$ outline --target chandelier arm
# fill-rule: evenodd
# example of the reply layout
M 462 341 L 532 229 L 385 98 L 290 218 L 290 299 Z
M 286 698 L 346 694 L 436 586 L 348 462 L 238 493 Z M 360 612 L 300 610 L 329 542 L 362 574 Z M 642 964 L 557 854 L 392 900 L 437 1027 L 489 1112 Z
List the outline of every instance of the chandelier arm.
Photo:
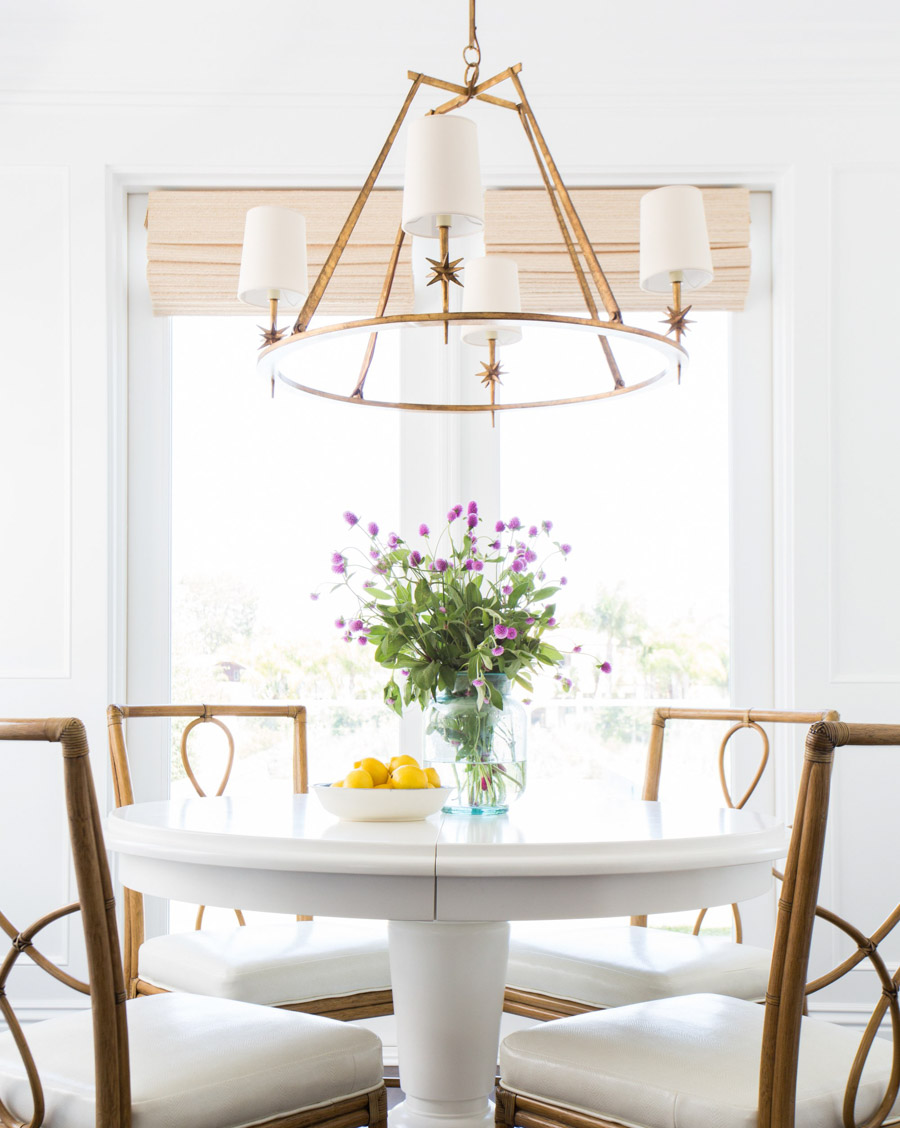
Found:
M 508 79 L 513 79 L 522 69 L 522 63 L 517 63 L 474 87 L 472 95 L 477 96 L 485 91 L 502 82 Z
M 621 312 L 590 241 L 550 152 L 517 74 L 512 72 L 511 77 L 531 125 L 548 170 L 579 243 L 601 297 L 608 316 L 613 321 L 621 322 Z
M 474 99 L 506 109 L 518 112 L 518 105 L 512 101 L 487 94 L 474 95 Z M 472 99 L 467 95 L 460 95 L 435 108 L 429 113 L 436 115 L 449 112 L 465 104 Z
M 466 87 L 456 83 L 411 71 L 408 71 L 407 76 L 409 80 L 419 79 L 422 85 L 444 90 L 454 93 L 467 96 L 468 92 Z
M 591 316 L 596 319 L 598 315 L 598 309 L 579 259 L 561 208 L 545 165 L 535 140 L 524 106 L 519 106 L 519 117 L 530 144 L 548 196 L 550 200 L 571 261 L 574 272 L 581 288 L 585 303 Z M 616 387 L 624 387 L 624 381 L 610 345 L 604 336 L 597 336 L 602 347 Z
M 340 259 L 382 168 L 423 79 L 422 75 L 416 74 L 402 107 L 366 180 L 298 316 L 293 329 L 294 333 L 303 332 L 311 320 Z
M 380 317 L 384 314 L 390 295 L 395 277 L 405 233 L 401 223 L 398 228 L 377 308 L 376 316 Z M 370 334 L 359 377 L 351 395 L 362 399 L 364 386 L 373 358 L 378 336 L 377 330 Z

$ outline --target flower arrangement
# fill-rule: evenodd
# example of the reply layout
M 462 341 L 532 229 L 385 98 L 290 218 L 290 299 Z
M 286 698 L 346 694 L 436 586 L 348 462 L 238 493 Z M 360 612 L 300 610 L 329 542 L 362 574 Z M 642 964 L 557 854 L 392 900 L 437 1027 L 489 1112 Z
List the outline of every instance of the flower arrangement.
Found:
M 527 526 L 516 517 L 496 521 L 488 532 L 474 500 L 465 508 L 457 504 L 447 513 L 447 525 L 435 536 L 425 523 L 418 527 L 420 542 L 413 547 L 392 531 L 383 536 L 376 521 L 363 525 L 355 513 L 344 513 L 346 524 L 366 538 L 366 544 L 332 553 L 333 591 L 345 587 L 357 602 L 354 616 L 335 620 L 346 643 L 375 646 L 374 659 L 391 672 L 383 691 L 385 703 L 398 713 L 414 701 L 431 709 L 425 731 L 433 762 L 451 767 L 457 788 L 457 802 L 444 810 L 501 813 L 525 787 L 525 716 L 521 704 L 504 699 L 511 681 L 530 692 L 535 668 L 558 666 L 565 656 L 544 637 L 557 627 L 554 598 L 568 580 L 564 574 L 548 580 L 548 568 L 564 565 L 572 546 L 552 539 L 552 521 Z M 572 681 L 557 673 L 562 689 L 568 692 Z M 609 673 L 608 662 L 597 665 Z
M 498 521 L 485 533 L 477 502 L 471 501 L 465 509 L 457 504 L 447 513 L 447 525 L 435 536 L 426 524 L 419 525 L 420 543 L 414 547 L 392 532 L 383 535 L 374 521 L 364 525 L 353 512 L 344 513 L 346 524 L 366 538 L 365 546 L 333 552 L 330 565 L 336 579 L 332 589 L 347 588 L 358 604 L 354 616 L 335 620 L 346 642 L 375 646 L 374 659 L 391 672 L 384 690 L 384 702 L 398 713 L 415 700 L 423 709 L 440 691 L 453 692 L 458 674 L 465 673 L 481 708 L 486 701 L 502 709 L 502 695 L 487 675 L 501 674 L 531 693 L 531 672 L 538 667 L 559 665 L 565 655 L 543 637 L 556 627 L 554 596 L 568 582 L 564 574 L 548 580 L 548 566 L 564 564 L 572 546 L 551 539 L 552 521 L 527 526 L 516 517 Z M 560 677 L 564 690 L 572 684 Z M 597 663 L 607 673 L 609 663 Z

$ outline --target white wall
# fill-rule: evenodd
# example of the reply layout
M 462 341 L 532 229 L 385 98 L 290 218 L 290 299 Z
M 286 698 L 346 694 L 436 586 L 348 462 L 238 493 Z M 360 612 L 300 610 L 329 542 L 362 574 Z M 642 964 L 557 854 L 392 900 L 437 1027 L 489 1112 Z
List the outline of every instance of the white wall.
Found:
M 464 1 L 404 0 L 382 4 L 162 0 L 150 8 L 108 0 L 34 0 L 4 12 L 0 56 L 0 496 L 4 546 L 0 554 L 0 715 L 77 714 L 87 721 L 104 800 L 105 704 L 123 691 L 125 650 L 119 602 L 112 601 L 123 547 L 124 191 L 127 186 L 358 183 L 372 161 L 406 88 L 408 67 L 458 79 L 467 28 Z M 900 111 L 900 20 L 894 3 L 762 2 L 739 9 L 716 0 L 648 0 L 627 6 L 567 0 L 553 6 L 482 0 L 479 22 L 485 74 L 522 59 L 524 83 L 558 162 L 571 184 L 644 183 L 674 179 L 771 187 L 774 193 L 775 365 L 773 478 L 776 516 L 771 574 L 776 600 L 772 670 L 776 706 L 838 707 L 847 719 L 896 720 L 900 711 L 900 617 L 893 565 L 900 552 L 896 510 L 897 444 L 891 432 L 900 407 L 893 330 L 900 251 Z M 900 883 L 893 810 L 900 769 L 894 751 L 877 756 L 852 753 L 838 767 L 834 826 L 841 849 L 826 873 L 826 892 L 867 928 Z M 535 174 L 523 142 L 498 112 L 481 133 L 485 179 L 491 183 L 532 183 Z M 0 852 L 10 858 L 39 807 L 36 799 L 14 810 L 6 788 L 0 790 Z M 845 1019 L 862 1003 L 869 977 L 859 972 L 833 1004 Z M 877 894 L 852 875 L 865 849 L 890 887 Z M 36 976 L 22 989 L 39 1014 L 57 998 Z M 32 875 L 34 883 L 65 885 L 53 851 Z M 386 171 L 397 182 L 399 153 Z

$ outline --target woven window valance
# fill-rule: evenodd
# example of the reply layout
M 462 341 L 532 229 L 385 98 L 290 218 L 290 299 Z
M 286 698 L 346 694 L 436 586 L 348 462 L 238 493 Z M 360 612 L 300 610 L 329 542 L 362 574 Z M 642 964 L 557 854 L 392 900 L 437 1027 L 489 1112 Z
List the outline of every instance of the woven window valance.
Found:
M 236 293 L 245 212 L 260 203 L 292 208 L 306 216 L 310 280 L 312 284 L 356 197 L 355 189 L 268 190 L 151 191 L 148 210 L 148 279 L 155 315 L 260 315 L 260 311 L 237 302 Z M 517 260 L 524 310 L 581 312 L 585 307 L 550 203 L 543 189 L 494 189 L 485 195 L 485 235 L 487 252 L 508 254 Z M 570 192 L 622 310 L 660 309 L 660 296 L 641 292 L 638 280 L 639 199 L 648 188 L 580 188 Z M 401 190 L 374 190 L 318 311 L 324 313 L 366 316 L 374 312 L 400 220 Z M 687 297 L 697 309 L 742 310 L 749 282 L 749 190 L 742 188 L 704 188 L 704 198 L 715 272 L 714 282 Z M 409 236 L 404 243 L 387 314 L 413 308 Z

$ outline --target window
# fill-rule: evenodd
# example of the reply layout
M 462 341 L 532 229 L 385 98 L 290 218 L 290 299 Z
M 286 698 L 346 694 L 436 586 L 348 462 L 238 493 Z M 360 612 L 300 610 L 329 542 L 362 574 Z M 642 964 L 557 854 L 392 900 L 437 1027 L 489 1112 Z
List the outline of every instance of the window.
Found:
M 639 789 L 650 709 L 659 699 L 715 704 L 747 692 L 734 676 L 751 668 L 764 644 L 736 655 L 728 633 L 732 606 L 771 619 L 770 597 L 751 574 L 754 561 L 736 558 L 728 514 L 733 491 L 767 479 L 770 435 L 757 432 L 750 443 L 734 421 L 754 396 L 756 418 L 768 419 L 768 284 L 763 263 L 747 314 L 699 313 L 688 343 L 693 361 L 681 387 L 658 388 L 611 403 L 508 414 L 491 433 L 485 419 L 427 418 L 333 404 L 279 387 L 274 405 L 252 369 L 259 335 L 253 318 L 151 318 L 142 290 L 141 200 L 131 205 L 131 409 L 133 422 L 129 482 L 129 699 L 301 700 L 309 706 L 311 778 L 335 778 L 360 751 L 390 754 L 400 740 L 413 752 L 418 746 L 418 716 L 398 723 L 379 701 L 383 675 L 366 651 L 345 646 L 333 622 L 347 608 L 309 595 L 328 578 L 329 552 L 341 547 L 343 509 L 353 509 L 401 531 L 474 496 L 488 509 L 528 519 L 550 518 L 573 549 L 559 606 L 570 644 L 584 647 L 562 672 L 573 683 L 569 693 L 552 676 L 541 680 L 530 703 L 529 779 L 564 773 L 603 778 L 614 795 L 632 795 Z M 518 381 L 546 381 L 547 358 L 603 374 L 595 340 L 535 328 L 502 358 Z M 236 769 L 260 788 L 288 785 L 288 757 L 262 728 L 247 742 L 248 756 Z M 668 791 L 718 798 L 714 769 L 671 740 L 666 753 L 680 768 L 663 774 Z M 423 346 L 412 332 L 380 335 L 377 362 L 399 374 L 399 394 L 419 367 Z M 754 211 L 754 243 L 768 243 L 767 198 L 759 198 Z M 159 622 L 172 622 L 164 652 L 139 645 Z M 151 774 L 141 796 L 165 793 L 169 769 Z M 596 674 L 587 653 L 612 661 L 612 675 Z M 752 382 L 740 380 L 744 365 L 763 357 Z M 659 317 L 629 314 L 628 321 L 653 327 Z M 745 346 L 751 322 L 757 353 Z M 209 746 L 210 772 L 219 752 Z M 359 338 L 347 344 L 357 358 Z

